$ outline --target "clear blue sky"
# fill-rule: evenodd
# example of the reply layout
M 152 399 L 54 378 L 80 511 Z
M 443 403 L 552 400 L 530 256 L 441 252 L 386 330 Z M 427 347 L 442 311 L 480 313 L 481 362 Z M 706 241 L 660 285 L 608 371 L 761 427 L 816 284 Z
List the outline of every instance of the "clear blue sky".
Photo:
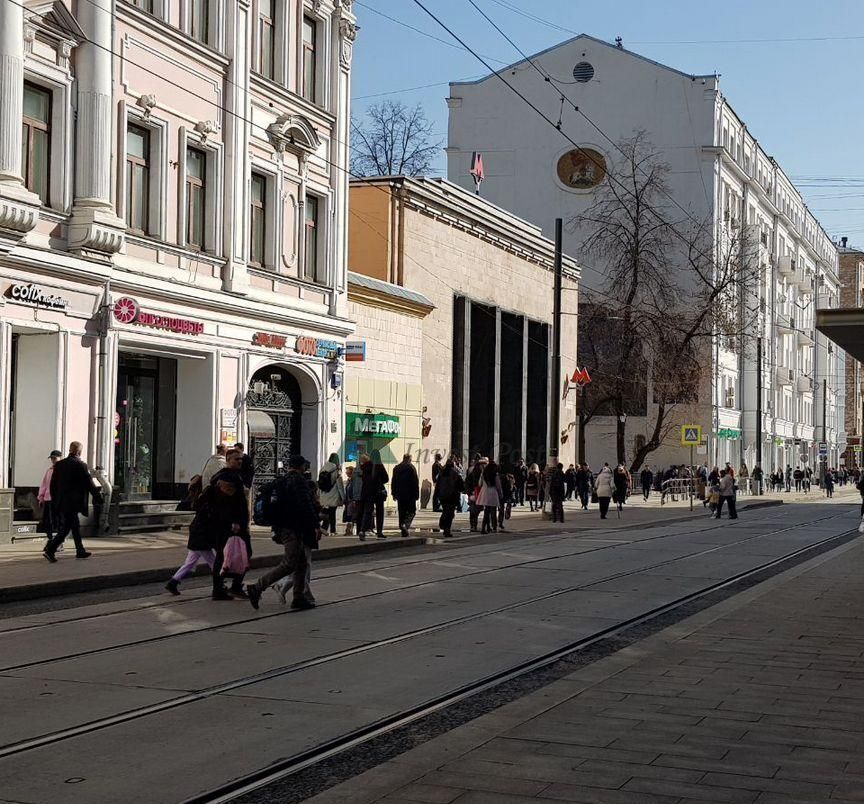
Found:
M 864 70 L 864 0 L 726 0 L 721 4 L 674 0 L 474 0 L 529 55 L 582 32 L 610 41 L 623 36 L 625 47 L 689 73 L 721 73 L 721 88 L 751 131 L 797 183 L 813 211 L 832 236 L 848 234 L 854 243 L 864 246 L 864 94 L 861 87 Z M 479 76 L 488 72 L 470 53 L 434 40 L 374 13 L 371 8 L 449 42 L 453 40 L 411 0 L 354 0 L 360 27 L 353 64 L 354 113 L 383 98 L 400 99 L 409 104 L 422 103 L 445 145 L 447 81 Z M 421 0 L 431 10 L 496 67 L 517 60 L 520 55 L 464 0 Z M 507 9 L 506 4 L 569 30 L 560 30 Z M 443 153 L 438 163 L 440 174 L 445 172 Z M 403 90 L 429 84 L 439 85 L 413 91 Z

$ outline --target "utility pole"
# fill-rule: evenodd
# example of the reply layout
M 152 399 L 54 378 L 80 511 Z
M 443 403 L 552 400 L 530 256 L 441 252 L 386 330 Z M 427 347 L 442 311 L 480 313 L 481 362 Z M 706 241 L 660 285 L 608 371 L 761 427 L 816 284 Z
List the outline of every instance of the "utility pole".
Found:
M 549 428 L 549 445 L 547 465 L 551 465 L 554 460 L 557 464 L 560 424 L 561 386 L 561 318 L 563 255 L 563 218 L 556 218 L 555 223 L 554 291 L 553 304 L 552 361 L 551 404 Z
M 827 378 L 823 378 L 822 401 L 822 442 L 827 445 Z M 820 453 L 820 480 L 823 487 L 826 470 L 827 454 L 823 457 Z M 829 362 L 826 359 L 826 370 Z

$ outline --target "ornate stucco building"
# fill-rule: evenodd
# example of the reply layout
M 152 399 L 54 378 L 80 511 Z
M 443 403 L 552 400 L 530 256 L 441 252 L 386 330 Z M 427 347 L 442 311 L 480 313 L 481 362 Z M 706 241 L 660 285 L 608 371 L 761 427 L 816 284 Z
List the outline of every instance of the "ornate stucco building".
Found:
M 351 56 L 357 29 L 350 0 L 75 0 L 0 4 L 0 486 L 14 486 L 20 515 L 27 510 L 52 450 L 79 439 L 90 467 L 102 466 L 118 500 L 172 499 L 220 442 L 245 441 L 254 454 L 260 477 L 271 476 L 292 452 L 301 452 L 315 464 L 342 444 L 341 346 L 352 329 L 347 303 L 347 181 Z

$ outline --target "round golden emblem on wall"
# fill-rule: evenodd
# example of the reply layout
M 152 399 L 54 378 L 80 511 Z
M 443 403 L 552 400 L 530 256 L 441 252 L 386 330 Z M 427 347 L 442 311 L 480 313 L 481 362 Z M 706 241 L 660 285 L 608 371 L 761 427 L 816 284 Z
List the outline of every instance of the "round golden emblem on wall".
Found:
M 557 174 L 560 181 L 567 187 L 575 189 L 589 189 L 598 185 L 603 181 L 607 173 L 606 161 L 602 154 L 591 148 L 582 148 L 572 150 L 561 156 L 557 164 Z

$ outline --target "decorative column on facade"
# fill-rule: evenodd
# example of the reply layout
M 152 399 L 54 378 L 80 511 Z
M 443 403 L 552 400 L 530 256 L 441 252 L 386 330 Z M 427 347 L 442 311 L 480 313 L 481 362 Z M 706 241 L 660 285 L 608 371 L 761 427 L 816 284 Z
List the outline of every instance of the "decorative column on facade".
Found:
M 112 129 L 112 52 L 113 0 L 89 0 L 78 7 L 78 18 L 87 40 L 80 45 L 76 64 L 77 68 L 78 101 L 75 158 L 75 195 L 69 227 L 69 248 L 92 257 L 106 259 L 124 247 L 125 223 L 117 217 L 112 196 L 112 155 L 114 139 Z
M 41 203 L 39 197 L 24 187 L 22 172 L 22 132 L 24 65 L 24 5 L 8 1 L 0 3 L 0 243 L 2 248 L 11 248 L 21 237 L 34 228 L 38 220 Z
M 223 230 L 225 261 L 222 274 L 223 289 L 228 292 L 246 294 L 249 288 L 247 264 L 248 250 L 249 180 L 249 154 L 251 109 L 250 96 L 250 44 L 251 32 L 249 0 L 239 0 L 226 4 L 226 53 L 231 60 L 228 72 L 225 99 L 224 130 L 225 158 L 224 207 L 226 212 Z
M 330 315 L 347 316 L 348 207 L 349 201 L 349 186 L 350 94 L 350 75 L 354 43 L 359 29 L 352 11 L 352 0 L 339 0 L 333 17 L 332 36 L 333 48 L 331 94 L 332 110 L 336 118 L 335 129 L 331 144 L 331 182 L 335 208 L 333 218 L 333 272 L 330 297 Z

